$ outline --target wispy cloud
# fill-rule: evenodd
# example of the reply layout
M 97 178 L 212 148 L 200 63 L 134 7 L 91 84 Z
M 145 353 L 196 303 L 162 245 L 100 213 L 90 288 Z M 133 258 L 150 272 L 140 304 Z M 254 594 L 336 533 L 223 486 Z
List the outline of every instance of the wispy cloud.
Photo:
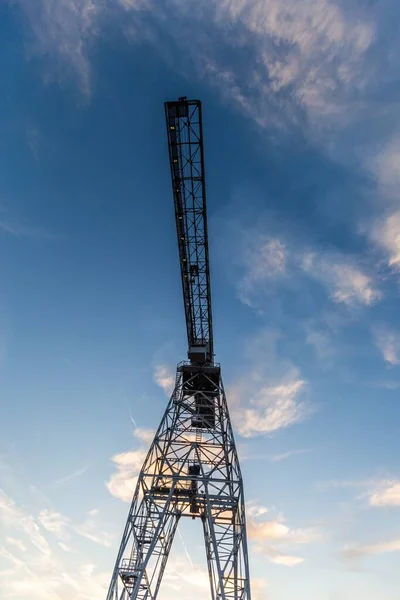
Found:
M 27 144 L 35 160 L 39 162 L 39 150 L 40 146 L 41 136 L 40 132 L 38 128 L 31 125 L 31 126 L 27 127 L 26 136 Z
M 155 383 L 161 387 L 167 396 L 170 396 L 174 388 L 175 382 L 175 377 L 174 373 L 170 369 L 170 368 L 165 365 L 156 365 L 154 369 L 154 379 Z
M 370 506 L 377 507 L 384 507 L 391 506 L 393 507 L 400 506 L 400 481 L 393 480 L 391 481 L 380 482 L 378 486 L 374 490 L 369 493 L 369 502 Z
M 250 437 L 263 433 L 271 433 L 281 429 L 303 421 L 309 416 L 309 408 L 306 403 L 301 401 L 299 398 L 305 386 L 305 381 L 301 379 L 287 381 L 275 386 L 266 386 L 261 388 L 250 400 L 251 408 L 244 409 L 242 422 L 239 426 L 239 432 L 245 437 Z
M 43 60 L 44 76 L 44 82 L 55 80 L 62 86 L 72 83 L 76 84 L 84 98 L 89 99 L 92 93 L 93 79 L 93 72 L 90 56 L 96 39 L 100 37 L 106 14 L 109 20 L 113 15 L 114 9 L 119 7 L 123 10 L 118 16 L 121 20 L 121 25 L 126 25 L 126 13 L 141 9 L 148 4 L 147 0 L 118 0 L 111 4 L 104 0 L 58 0 L 54 2 L 50 0 L 39 0 L 34 7 L 29 0 L 15 0 L 24 14 L 29 25 L 27 32 L 28 40 L 28 57 L 39 57 Z
M 0 508 L 2 512 L 4 523 L 13 526 L 18 530 L 27 536 L 31 543 L 41 552 L 47 555 L 51 554 L 50 546 L 43 535 L 35 518 L 16 505 L 13 499 L 2 490 L 0 490 Z
M 373 240 L 385 253 L 387 257 L 387 265 L 396 271 L 400 271 L 400 211 L 396 211 L 386 216 L 382 217 L 382 219 L 378 220 L 373 227 L 371 236 Z M 398 173 L 400 168 L 399 164 L 396 172 Z
M 146 456 L 149 443 L 153 440 L 154 434 L 154 430 L 139 428 L 135 428 L 134 435 L 137 440 L 144 444 L 137 449 L 125 452 L 114 455 L 111 459 L 117 471 L 112 474 L 106 485 L 111 494 L 125 502 L 131 502 L 139 473 L 141 469 Z
M 307 544 L 319 540 L 321 536 L 319 532 L 312 528 L 306 529 L 292 529 L 283 523 L 276 521 L 258 521 L 250 520 L 248 527 L 249 537 L 251 540 L 262 541 L 282 541 L 294 544 Z
M 269 511 L 264 507 L 260 507 L 261 511 L 256 503 L 247 507 L 248 522 L 247 527 L 249 540 L 253 545 L 255 552 L 264 556 L 273 563 L 291 567 L 300 564 L 305 560 L 301 557 L 292 555 L 286 549 L 319 541 L 321 538 L 321 532 L 314 528 L 293 529 L 286 525 L 282 517 L 278 520 L 269 520 L 264 517 Z
M 293 567 L 300 564 L 304 562 L 304 558 L 287 554 L 281 551 L 277 547 L 263 546 L 255 546 L 255 552 L 267 558 L 271 563 L 288 567 Z
M 54 485 L 63 485 L 78 477 L 79 477 L 85 473 L 89 469 L 89 465 L 86 465 L 81 468 L 80 468 L 65 476 L 59 479 L 54 482 Z
M 218 89 L 224 102 L 234 105 L 236 109 L 263 129 L 285 131 L 292 128 L 304 135 L 311 144 L 336 161 L 354 164 L 357 171 L 372 174 L 379 183 L 378 193 L 381 199 L 397 190 L 400 147 L 398 135 L 386 132 L 398 131 L 400 124 L 393 91 L 400 78 L 388 57 L 397 55 L 398 43 L 396 35 L 387 35 L 387 29 L 397 19 L 388 17 L 389 12 L 398 15 L 399 8 L 392 2 L 390 11 L 384 11 L 381 3 L 337 3 L 331 0 L 280 1 L 270 0 L 266 3 L 255 3 L 250 0 L 211 1 L 199 4 L 188 21 L 186 1 L 175 0 L 166 3 L 153 0 L 118 0 L 111 5 L 104 0 L 60 0 L 56 4 L 42 0 L 34 7 L 29 0 L 17 0 L 30 25 L 30 54 L 42 56 L 49 79 L 55 72 L 57 80 L 75 79 L 85 97 L 90 97 L 92 85 L 91 50 L 96 39 L 100 39 L 103 25 L 113 17 L 129 39 L 136 43 L 142 39 L 154 44 L 171 67 L 197 77 Z M 334 302 L 352 306 L 370 306 L 380 299 L 381 292 L 372 273 L 347 260 L 335 264 L 323 261 L 316 263 L 315 277 L 326 289 Z M 244 302 L 253 304 L 253 286 L 258 286 L 260 278 L 274 275 L 282 277 L 286 273 L 287 251 L 285 243 L 274 235 L 258 246 L 259 262 L 250 266 L 238 285 L 238 294 Z M 384 214 L 384 219 L 368 224 L 374 242 L 388 254 L 388 265 L 395 269 L 400 265 L 399 215 L 397 210 L 388 215 L 384 203 L 375 212 Z M 377 112 L 386 124 L 378 129 L 374 126 Z M 255 60 L 242 61 L 244 47 Z M 204 36 L 204 27 L 213 27 L 213 36 Z M 167 36 L 160 36 L 160 29 L 169 31 Z M 356 127 L 361 125 L 362 135 L 356 133 Z M 181 36 L 183 22 L 187 35 Z M 173 48 L 182 60 L 176 61 Z M 353 227 L 359 231 L 358 220 Z
M 0 543 L 0 559 L 2 575 L 1 584 L 2 598 L 20 598 L 28 595 L 33 600 L 61 600 L 65 598 L 75 598 L 79 600 L 105 596 L 110 575 L 109 571 L 103 573 L 92 561 L 90 569 L 86 566 L 88 561 L 82 550 L 82 536 L 98 544 L 109 546 L 114 542 L 114 537 L 108 533 L 101 520 L 101 515 L 98 510 L 88 511 L 82 523 L 76 524 L 72 518 L 68 517 L 53 509 L 45 508 L 39 511 L 37 517 L 28 507 L 32 497 L 32 491 L 29 487 L 23 486 L 24 508 L 3 490 L 0 490 L 0 504 L 2 543 Z M 34 495 L 35 504 L 47 499 Z M 76 568 L 77 563 L 83 568 Z M 62 541 L 68 538 L 68 543 Z
M 388 328 L 387 326 L 376 327 L 374 332 L 376 343 L 385 361 L 393 366 L 400 365 L 400 333 Z
M 240 233 L 240 242 L 237 261 L 242 274 L 235 280 L 239 299 L 244 303 L 255 308 L 262 308 L 264 296 L 275 293 L 278 285 L 285 291 L 297 293 L 297 288 L 292 287 L 294 281 L 301 281 L 302 288 L 316 282 L 324 288 L 331 301 L 350 307 L 370 306 L 380 300 L 382 296 L 378 283 L 378 278 L 374 272 L 368 272 L 358 264 L 356 258 L 342 253 L 317 249 L 311 249 L 293 241 L 289 243 L 283 240 L 281 236 L 272 235 L 262 231 L 264 223 L 260 224 Z M 315 343 L 321 349 L 323 341 L 321 336 L 310 332 L 309 343 Z M 314 306 L 310 315 L 314 317 Z
M 326 287 L 332 300 L 350 306 L 364 305 L 369 306 L 381 298 L 381 294 L 371 276 L 366 274 L 355 264 L 351 260 L 338 257 L 311 252 L 303 254 L 302 261 L 302 268 L 308 276 L 314 278 Z
M 59 539 L 64 540 L 69 539 L 70 535 L 67 529 L 71 520 L 61 514 L 57 512 L 45 509 L 39 513 L 38 519 L 43 527 L 54 535 Z
M 321 482 L 317 485 L 317 489 L 321 491 L 326 491 L 332 488 L 343 489 L 357 489 L 362 491 L 357 494 L 357 500 L 361 500 L 363 503 L 367 502 L 368 506 L 375 508 L 396 507 L 400 507 L 400 480 L 393 478 L 373 478 L 369 479 L 332 481 Z
M 63 542 L 59 541 L 58 544 L 61 549 L 65 552 L 69 552 L 68 553 L 73 551 L 71 547 Z
M 181 50 L 185 50 L 186 59 L 193 71 L 201 73 L 217 88 L 225 101 L 231 104 L 262 127 L 284 127 L 307 122 L 312 127 L 314 138 L 321 135 L 319 129 L 324 121 L 344 125 L 348 120 L 348 112 L 354 113 L 354 90 L 358 90 L 361 96 L 365 86 L 367 53 L 375 37 L 375 23 L 353 4 L 349 11 L 328 0 L 307 1 L 300 4 L 294 0 L 287 1 L 271 0 L 267 3 L 255 3 L 248 0 L 232 0 L 225 2 L 200 3 L 193 25 L 193 34 L 188 41 L 176 36 Z M 234 57 L 246 46 L 258 58 L 241 69 L 219 53 L 222 43 Z M 205 21 L 215 26 L 215 43 L 202 44 L 203 38 L 195 34 Z M 174 12 L 174 21 L 178 24 L 186 15 L 184 2 L 177 0 L 167 7 Z
M 164 590 L 173 592 L 173 599 L 177 596 L 182 597 L 189 595 L 200 600 L 209 590 L 209 579 L 207 569 L 194 563 L 192 568 L 188 568 L 187 557 L 180 555 L 171 558 L 164 577 Z
M 89 46 L 92 38 L 98 34 L 98 18 L 105 5 L 104 0 L 59 0 L 55 3 L 48 0 L 41 0 L 34 5 L 28 0 L 17 0 L 29 23 L 31 32 L 29 50 L 30 56 L 41 56 L 45 61 L 47 71 L 44 75 L 46 79 L 54 78 L 64 84 L 70 78 L 75 78 L 83 94 L 89 97 L 91 90 L 91 69 L 89 57 Z
M 331 333 L 312 322 L 305 323 L 305 342 L 314 349 L 315 355 L 323 366 L 327 367 L 331 365 L 334 354 L 334 346 L 333 346 Z
M 153 441 L 155 433 L 155 429 L 136 427 L 133 432 L 134 437 L 138 440 L 148 445 Z
M 238 294 L 241 301 L 246 304 L 252 305 L 252 299 L 259 286 L 264 284 L 268 279 L 279 277 L 284 275 L 286 271 L 287 251 L 285 245 L 281 240 L 272 237 L 259 235 L 257 240 L 257 236 L 249 235 L 243 246 L 243 250 L 240 260 L 244 269 L 244 275 L 238 282 Z
M 325 152 L 345 161 L 350 152 L 361 153 L 361 143 L 348 144 L 349 135 L 354 135 L 353 124 L 363 122 L 367 130 L 379 137 L 371 117 L 377 110 L 377 93 L 381 88 L 392 90 L 394 81 L 398 81 L 397 70 L 387 56 L 395 56 L 398 45 L 396 36 L 387 35 L 388 24 L 397 19 L 383 18 L 382 3 L 362 4 L 352 1 L 341 5 L 331 0 L 305 0 L 300 3 L 295 0 L 255 3 L 250 0 L 212 1 L 200 3 L 188 20 L 187 3 L 182 0 L 159 2 L 155 0 L 116 0 L 112 5 L 104 0 L 59 0 L 55 5 L 48 0 L 41 0 L 34 8 L 29 0 L 17 0 L 27 16 L 32 33 L 31 52 L 44 58 L 56 68 L 59 79 L 63 80 L 73 73 L 84 94 L 89 95 L 91 88 L 90 52 L 94 40 L 101 37 L 102 25 L 115 16 L 122 29 L 134 43 L 143 38 L 153 43 L 171 67 L 206 80 L 208 84 L 217 87 L 223 99 L 264 128 L 296 126 L 306 131 L 311 142 L 321 145 Z M 383 164 L 397 164 L 398 144 L 393 140 L 382 160 Z M 245 47 L 256 59 L 246 63 L 236 60 Z M 160 23 L 169 24 L 167 37 L 159 35 Z M 176 46 L 182 60 L 177 66 L 171 46 Z M 204 35 L 204 26 L 213 26 L 213 36 Z M 398 7 L 392 2 L 390 13 L 398 14 Z M 390 106 L 387 111 L 395 119 L 396 109 Z M 181 36 L 183 22 L 188 35 Z M 382 138 L 388 128 L 382 127 Z M 382 171 L 378 161 L 375 168 Z
M 344 558 L 349 559 L 359 559 L 365 557 L 400 551 L 400 538 L 396 538 L 391 540 L 381 541 L 370 544 L 347 544 L 342 551 Z
M 142 449 L 132 451 L 116 454 L 112 458 L 116 471 L 106 484 L 108 489 L 111 494 L 125 502 L 131 502 L 139 473 L 147 453 Z
M 393 136 L 388 138 L 384 144 L 378 149 L 378 154 L 372 157 L 370 167 L 371 171 L 375 176 L 381 193 L 386 196 L 397 199 L 398 195 L 398 189 L 400 182 L 400 137 L 398 133 Z M 396 221 L 398 218 L 398 213 L 394 213 L 397 215 Z
M 267 461 L 271 463 L 275 463 L 283 461 L 295 456 L 306 454 L 312 451 L 312 449 L 300 449 L 290 450 L 285 452 L 273 454 L 263 453 L 255 453 L 247 452 L 245 447 L 242 443 L 238 446 L 240 458 L 242 461 L 247 460 L 260 460 Z
M 327 0 L 320 0 L 300 4 L 294 1 L 282 3 L 278 0 L 272 0 L 266 4 L 235 1 L 223 4 L 218 13 L 221 20 L 227 19 L 234 23 L 242 22 L 254 37 L 263 61 L 264 72 L 260 68 L 259 73 L 265 85 L 263 93 L 264 100 L 269 100 L 280 92 L 291 89 L 296 102 L 307 108 L 312 115 L 335 117 L 344 100 L 343 96 L 353 87 L 361 83 L 360 67 L 364 56 L 374 38 L 374 27 L 371 23 L 353 18 L 337 5 Z M 334 89 L 337 104 L 334 106 L 331 96 Z M 261 106 L 256 106 L 260 112 L 259 121 L 264 117 Z M 254 77 L 256 73 L 252 69 L 247 77 Z
M 17 548 L 22 552 L 26 552 L 28 550 L 27 549 L 24 543 L 19 539 L 14 538 L 10 536 L 6 536 L 5 541 L 9 544 L 16 547 Z
M 295 450 L 291 450 L 283 453 L 272 455 L 267 459 L 271 462 L 280 462 L 289 458 L 311 452 L 311 449 L 299 449 Z
M 2 218 L 0 221 L 0 232 L 16 237 L 29 238 L 50 241 L 62 240 L 64 236 L 60 234 L 54 234 L 49 232 L 44 229 L 21 224 L 13 221 Z
M 375 479 L 361 480 L 353 479 L 355 480 L 337 480 L 323 481 L 319 482 L 316 486 L 318 490 L 322 491 L 326 491 L 332 488 L 344 489 L 349 488 L 366 488 L 370 487 L 379 486 L 381 482 Z
M 257 502 L 253 501 L 249 501 L 246 505 L 246 513 L 248 518 L 256 519 L 268 513 L 269 509 L 265 506 L 261 505 Z
M 170 34 L 185 57 L 186 68 L 207 78 L 210 83 L 218 88 L 225 99 L 262 126 L 281 125 L 305 121 L 302 111 L 306 113 L 310 122 L 325 120 L 345 125 L 349 122 L 348 113 L 356 114 L 354 96 L 356 90 L 363 100 L 368 90 L 374 72 L 367 60 L 370 48 L 377 35 L 375 17 L 353 3 L 349 10 L 329 0 L 320 0 L 303 2 L 271 0 L 267 3 L 256 3 L 246 0 L 200 3 L 188 23 L 186 2 L 179 0 L 163 3 L 151 0 L 118 0 L 112 6 L 123 8 L 123 13 L 118 15 L 121 26 L 136 41 L 144 35 L 162 47 L 157 25 L 169 18 L 171 23 Z M 42 57 L 53 58 L 61 81 L 73 72 L 84 94 L 90 94 L 91 84 L 90 47 L 101 32 L 102 23 L 113 16 L 112 8 L 103 0 L 59 0 L 56 7 L 47 0 L 41 0 L 34 11 L 29 0 L 18 0 L 29 21 L 32 32 L 31 52 Z M 219 53 L 221 43 L 230 48 L 232 56 L 244 46 L 253 49 L 258 58 L 246 68 L 238 69 Z M 209 37 L 206 45 L 200 31 L 207 22 L 215 27 L 214 44 Z M 184 19 L 191 36 L 180 36 L 181 23 Z M 140 18 L 150 12 L 153 19 L 146 21 L 146 27 L 140 28 Z M 231 35 L 236 28 L 241 35 Z M 315 126 L 314 135 L 320 133 Z
M 398 208 L 398 192 L 400 180 L 400 137 L 398 133 L 379 146 L 383 146 L 372 159 L 371 170 L 376 177 L 381 204 L 381 210 L 369 226 L 370 239 L 383 254 L 385 262 L 392 272 L 398 273 L 400 269 L 400 212 Z M 396 130 L 400 129 L 400 124 L 397 120 Z
M 264 330 L 262 333 L 251 340 L 248 345 L 248 350 L 251 366 L 246 365 L 246 373 L 231 384 L 228 390 L 228 395 L 232 408 L 232 413 L 237 429 L 243 437 L 250 437 L 275 432 L 279 430 L 301 422 L 309 417 L 312 412 L 312 407 L 304 398 L 304 393 L 307 388 L 307 383 L 301 376 L 299 370 L 291 362 L 278 357 L 276 351 L 276 334 Z
M 31 553 L 22 560 L 4 548 L 0 547 L 1 562 L 3 570 L 2 587 L 3 598 L 20 598 L 29 593 L 29 597 L 33 600 L 59 600 L 72 597 L 81 600 L 96 597 L 101 597 L 105 595 L 109 578 L 109 574 L 94 569 L 90 578 L 82 569 L 77 569 L 63 561 L 60 557 L 55 554 L 49 555 L 44 558 Z
M 88 511 L 85 519 L 82 523 L 74 526 L 74 530 L 80 535 L 100 545 L 107 547 L 112 547 L 115 537 L 115 535 L 106 531 L 99 521 L 97 509 L 96 510 Z

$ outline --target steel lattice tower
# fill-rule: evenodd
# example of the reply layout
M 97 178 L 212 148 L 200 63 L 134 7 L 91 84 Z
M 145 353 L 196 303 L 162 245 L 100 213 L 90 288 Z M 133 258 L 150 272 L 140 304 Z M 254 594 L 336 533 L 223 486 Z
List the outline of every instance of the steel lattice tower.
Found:
M 203 528 L 212 600 L 251 600 L 246 531 L 243 483 L 219 365 L 214 363 L 204 167 L 201 105 L 200 101 L 181 98 L 177 101 L 165 103 L 169 150 L 188 340 L 188 361 L 178 364 L 175 388 L 140 472 L 106 600 L 156 600 L 178 523 L 182 517 L 200 518 Z

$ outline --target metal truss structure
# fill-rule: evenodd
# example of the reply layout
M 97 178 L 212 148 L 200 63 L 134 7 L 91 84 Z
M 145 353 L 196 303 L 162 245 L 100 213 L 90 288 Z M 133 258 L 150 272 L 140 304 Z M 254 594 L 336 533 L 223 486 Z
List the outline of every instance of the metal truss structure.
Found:
M 189 350 L 189 358 L 198 359 L 195 355 L 196 351 L 207 352 L 204 360 L 213 361 L 213 345 L 210 278 L 209 269 L 206 203 L 201 103 L 197 100 L 188 101 L 182 98 L 179 102 L 167 102 L 165 105 L 171 174 L 181 271 L 183 293 Z
M 203 529 L 212 600 L 251 600 L 243 485 L 219 364 L 214 363 L 209 275 L 203 151 L 200 102 L 181 99 L 177 102 L 166 103 L 166 112 L 170 159 L 188 339 L 188 361 L 178 364 L 175 388 L 140 472 L 106 600 L 157 600 L 171 547 L 180 518 L 187 517 L 201 519 Z

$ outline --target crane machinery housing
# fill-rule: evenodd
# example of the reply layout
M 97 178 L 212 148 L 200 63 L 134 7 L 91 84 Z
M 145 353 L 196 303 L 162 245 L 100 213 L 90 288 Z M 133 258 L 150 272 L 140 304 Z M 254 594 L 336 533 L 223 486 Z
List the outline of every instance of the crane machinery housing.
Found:
M 202 524 L 212 600 L 251 600 L 243 483 L 219 365 L 214 359 L 204 163 L 201 101 L 183 98 L 165 103 L 168 143 L 188 343 L 188 360 L 178 363 L 175 387 L 140 472 L 107 595 L 107 600 L 157 600 L 172 543 L 181 517 L 199 518 Z

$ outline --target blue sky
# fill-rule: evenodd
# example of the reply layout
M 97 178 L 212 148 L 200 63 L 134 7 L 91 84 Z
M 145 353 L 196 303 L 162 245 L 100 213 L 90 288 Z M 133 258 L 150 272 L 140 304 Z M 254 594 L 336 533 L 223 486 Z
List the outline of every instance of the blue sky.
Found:
M 16 0 L 0 4 L 2 94 L 0 98 L 0 398 L 0 503 L 1 507 L 0 590 L 5 599 L 60 600 L 104 599 L 138 470 L 171 391 L 176 363 L 185 357 L 186 343 L 162 102 L 184 95 L 203 101 L 215 343 L 223 373 L 245 479 L 254 600 L 353 600 L 398 600 L 400 591 L 397 569 L 400 540 L 399 394 L 400 384 L 400 231 L 399 4 L 394 0 L 370 2 L 315 0 L 208 0 L 38 0 Z M 201 532 L 193 522 L 182 524 L 170 561 L 161 600 L 208 597 Z

